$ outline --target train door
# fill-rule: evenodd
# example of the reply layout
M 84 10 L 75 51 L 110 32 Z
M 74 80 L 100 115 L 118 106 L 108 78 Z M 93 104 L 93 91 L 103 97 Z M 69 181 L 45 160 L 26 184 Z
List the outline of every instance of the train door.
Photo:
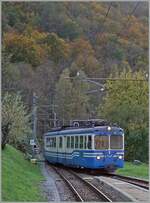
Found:
M 63 136 L 59 136 L 58 139 L 57 150 L 58 148 L 57 152 L 57 154 L 58 160 L 57 158 L 58 162 L 59 163 L 63 163 Z
M 64 157 L 63 161 L 64 159 L 63 164 L 66 165 L 66 160 L 67 146 L 67 136 L 64 136 L 63 139 L 63 147 Z
M 59 141 L 59 137 L 57 135 L 56 140 L 56 155 L 57 159 L 56 157 L 56 161 L 58 164 L 58 149 Z
M 71 161 L 70 157 L 71 143 L 71 136 L 67 136 L 66 139 L 66 153 L 65 151 L 66 159 L 66 164 L 69 165 L 70 165 L 70 161 Z

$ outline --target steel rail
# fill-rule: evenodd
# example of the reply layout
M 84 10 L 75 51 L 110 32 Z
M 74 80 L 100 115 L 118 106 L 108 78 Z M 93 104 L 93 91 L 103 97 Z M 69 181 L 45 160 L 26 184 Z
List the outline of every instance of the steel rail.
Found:
M 111 202 L 113 201 L 109 198 L 101 191 L 97 188 L 91 183 L 85 180 L 74 172 L 70 170 L 69 171 L 70 173 L 74 175 L 79 179 L 81 180 L 89 187 L 95 192 L 96 192 L 98 196 L 101 196 L 99 197 L 103 199 L 103 201 L 107 202 Z
M 127 176 L 120 175 L 116 174 L 109 174 L 107 175 L 112 177 L 110 178 L 112 178 L 124 181 L 124 182 L 128 182 L 129 183 L 143 188 L 149 190 L 149 181 L 148 181 L 141 179 L 131 177 Z
M 59 175 L 67 184 L 72 191 L 76 197 L 76 200 L 80 202 L 84 202 L 84 201 L 80 195 L 74 187 L 70 181 L 57 170 L 56 167 L 53 166 L 52 168 L 58 173 L 56 174 L 60 174 Z
M 67 168 L 67 173 L 68 172 L 72 175 L 74 176 L 87 186 L 95 193 L 99 196 L 98 197 L 105 202 L 111 202 L 113 201 L 109 198 L 102 192 L 98 189 L 92 184 L 85 180 L 81 177 L 75 173 L 71 170 L 68 170 Z M 84 202 L 85 202 L 85 201 L 78 192 L 69 180 L 56 168 L 58 167 L 53 166 L 52 167 L 63 180 L 65 181 L 72 191 L 76 196 L 77 201 Z M 66 169 L 62 168 L 64 170 L 66 170 Z

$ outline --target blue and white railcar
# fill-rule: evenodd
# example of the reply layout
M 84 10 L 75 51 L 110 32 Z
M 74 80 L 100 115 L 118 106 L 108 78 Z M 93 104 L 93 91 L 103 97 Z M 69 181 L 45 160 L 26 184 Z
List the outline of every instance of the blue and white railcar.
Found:
M 61 129 L 48 132 L 44 135 L 44 155 L 47 161 L 51 163 L 58 163 L 62 164 L 66 166 L 77 167 L 82 167 L 90 169 L 111 169 L 122 168 L 124 164 L 124 130 L 118 127 L 102 126 L 97 127 L 83 128 L 68 128 L 60 130 Z

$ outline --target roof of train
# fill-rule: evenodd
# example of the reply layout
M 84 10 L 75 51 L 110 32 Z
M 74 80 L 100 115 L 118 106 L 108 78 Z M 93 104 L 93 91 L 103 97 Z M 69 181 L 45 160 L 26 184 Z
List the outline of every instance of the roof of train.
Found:
M 99 132 L 106 134 L 106 133 L 108 134 L 113 131 L 114 134 L 119 135 L 123 133 L 123 129 L 119 127 L 112 127 L 111 125 L 111 130 L 108 130 L 108 126 L 99 126 L 99 127 L 83 128 L 75 128 L 57 129 L 47 132 L 43 135 L 47 136 L 60 135 L 80 134 L 83 133 L 83 134 L 86 133 L 90 133 L 99 134 Z

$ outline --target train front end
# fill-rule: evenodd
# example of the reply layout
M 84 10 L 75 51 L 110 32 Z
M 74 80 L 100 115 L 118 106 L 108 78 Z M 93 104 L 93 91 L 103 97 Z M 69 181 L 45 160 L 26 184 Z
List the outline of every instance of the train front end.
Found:
M 103 130 L 98 130 L 95 132 L 94 139 L 94 150 L 96 153 L 96 155 L 94 163 L 95 168 L 102 168 L 108 171 L 113 171 L 118 168 L 122 168 L 124 165 L 124 133 L 123 129 L 117 127 L 113 127 L 107 126 L 108 127 L 104 127 Z

